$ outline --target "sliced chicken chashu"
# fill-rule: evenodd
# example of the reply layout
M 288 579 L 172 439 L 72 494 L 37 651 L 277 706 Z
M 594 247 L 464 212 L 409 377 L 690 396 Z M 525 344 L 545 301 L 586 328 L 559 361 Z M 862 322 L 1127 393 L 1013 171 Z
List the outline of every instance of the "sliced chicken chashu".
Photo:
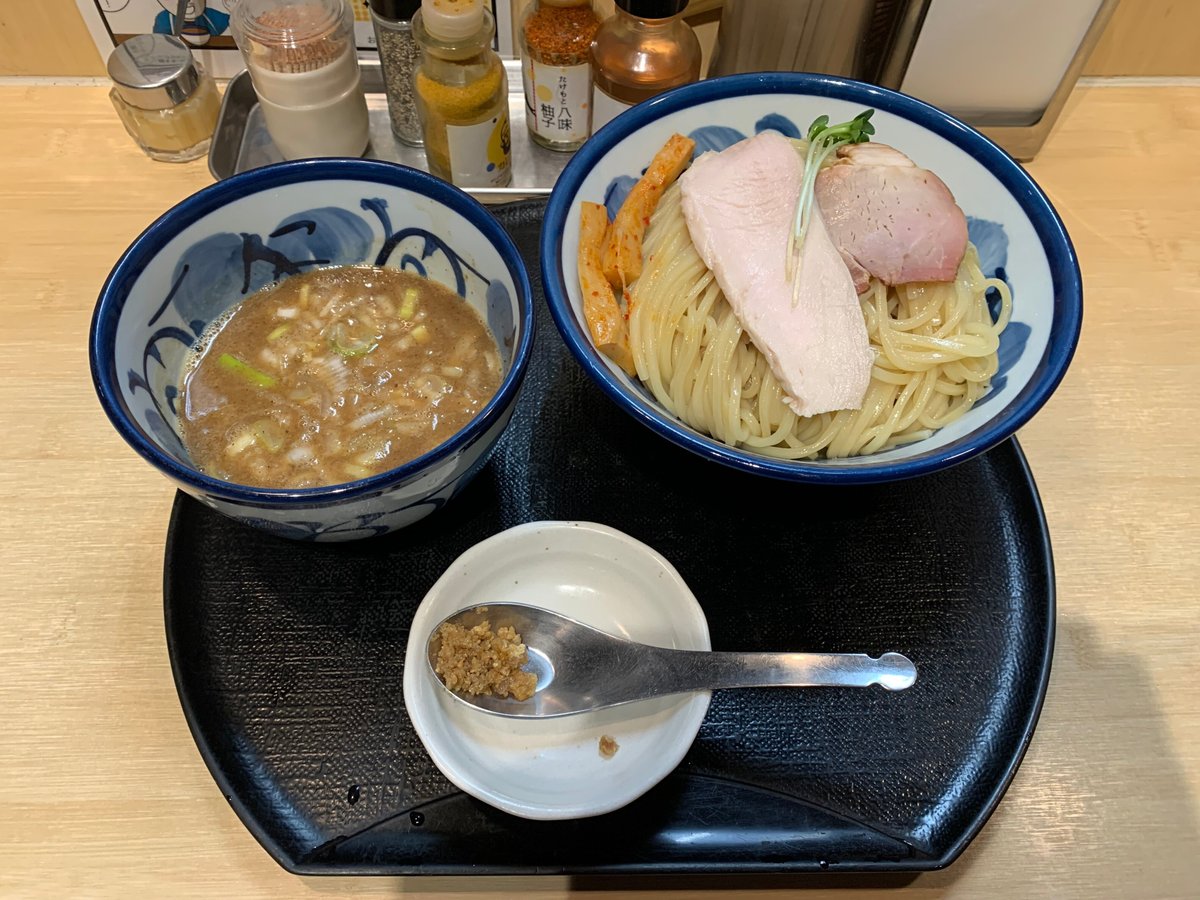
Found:
M 691 238 L 741 323 L 781 384 L 789 406 L 801 416 L 860 407 L 869 382 L 873 357 L 853 282 L 816 209 L 802 250 L 797 301 L 793 306 L 793 287 L 785 272 L 787 246 L 803 173 L 803 162 L 787 138 L 769 130 L 720 152 L 703 154 L 681 177 L 682 207 Z

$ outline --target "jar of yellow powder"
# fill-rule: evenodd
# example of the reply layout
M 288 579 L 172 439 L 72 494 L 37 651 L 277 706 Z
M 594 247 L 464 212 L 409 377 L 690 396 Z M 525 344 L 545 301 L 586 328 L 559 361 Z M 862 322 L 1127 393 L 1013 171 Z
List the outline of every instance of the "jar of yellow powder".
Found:
M 511 182 L 511 135 L 508 108 L 507 78 L 499 56 L 491 49 L 496 24 L 480 0 L 424 0 L 412 21 L 413 36 L 423 51 L 415 77 L 416 98 L 430 173 L 461 187 L 503 187 Z

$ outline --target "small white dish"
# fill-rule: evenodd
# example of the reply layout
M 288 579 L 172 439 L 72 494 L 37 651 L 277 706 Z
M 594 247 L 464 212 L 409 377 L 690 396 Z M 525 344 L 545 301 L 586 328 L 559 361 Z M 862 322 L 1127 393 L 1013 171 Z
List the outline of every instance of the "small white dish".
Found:
M 706 618 L 695 598 L 674 567 L 654 549 L 608 526 L 583 522 L 534 522 L 512 528 L 477 544 L 455 560 L 427 594 L 415 614 L 406 651 L 403 698 L 415 730 L 438 768 L 451 782 L 475 798 L 519 817 L 545 820 L 579 818 L 606 813 L 626 805 L 654 786 L 677 766 L 691 746 L 708 709 L 710 692 L 672 696 L 557 719 L 523 720 L 493 716 L 456 700 L 439 682 L 426 661 L 426 643 L 431 631 L 446 617 L 462 609 L 499 602 L 520 602 L 543 607 L 632 640 L 677 649 L 711 650 Z M 602 735 L 612 736 L 620 749 L 608 760 L 599 754 Z

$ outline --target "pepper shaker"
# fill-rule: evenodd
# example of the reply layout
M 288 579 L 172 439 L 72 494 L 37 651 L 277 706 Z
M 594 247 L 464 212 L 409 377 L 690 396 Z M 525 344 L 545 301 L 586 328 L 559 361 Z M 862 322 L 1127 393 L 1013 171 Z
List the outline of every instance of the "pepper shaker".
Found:
M 420 49 L 413 36 L 411 19 L 421 6 L 420 0 L 370 0 L 370 10 L 378 48 L 392 130 L 398 140 L 412 146 L 421 146 L 423 142 L 420 120 L 415 98 L 414 77 L 420 58 Z

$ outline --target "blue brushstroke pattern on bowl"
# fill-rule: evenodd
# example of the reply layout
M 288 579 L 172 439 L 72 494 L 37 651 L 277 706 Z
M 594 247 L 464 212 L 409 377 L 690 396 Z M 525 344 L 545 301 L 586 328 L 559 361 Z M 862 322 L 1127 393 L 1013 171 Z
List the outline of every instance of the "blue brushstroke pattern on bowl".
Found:
M 382 534 L 412 524 L 451 500 L 482 467 L 510 419 L 531 352 L 534 323 L 530 282 L 516 246 L 486 209 L 463 192 L 424 173 L 394 164 L 354 159 L 328 159 L 285 163 L 254 170 L 204 189 L 168 211 L 139 236 L 116 264 L 102 289 L 92 321 L 90 352 L 93 380 L 101 403 L 117 431 L 133 448 L 184 491 L 224 514 L 284 537 L 303 540 L 349 540 Z M 178 422 L 179 380 L 185 363 L 207 326 L 248 295 L 281 279 L 318 267 L 359 264 L 386 266 L 421 275 L 446 285 L 480 313 L 496 338 L 506 373 L 495 396 L 466 427 L 421 457 L 372 477 L 333 486 L 298 490 L 265 489 L 229 483 L 203 474 L 191 463 L 181 441 Z
M 1065 375 L 1078 341 L 1082 320 L 1082 284 L 1075 252 L 1061 220 L 1042 191 L 1020 165 L 987 138 L 947 114 L 909 96 L 847 79 L 800 73 L 763 73 L 719 78 L 682 87 L 641 104 L 617 117 L 590 139 L 565 168 L 551 196 L 540 244 L 544 289 L 553 318 L 568 347 L 590 377 L 619 406 L 662 437 L 715 462 L 757 474 L 794 481 L 861 483 L 894 480 L 929 473 L 967 459 L 1010 437 L 1041 408 Z M 999 368 L 988 393 L 964 416 L 922 441 L 870 455 L 839 460 L 782 460 L 725 445 L 687 426 L 663 408 L 640 382 L 628 377 L 593 347 L 583 315 L 575 256 L 579 230 L 579 203 L 584 200 L 605 204 L 612 217 L 653 156 L 673 132 L 696 140 L 696 153 L 721 150 L 765 129 L 798 138 L 816 116 L 828 114 L 832 122 L 850 119 L 864 108 L 875 108 L 876 139 L 896 147 L 945 180 L 967 216 L 970 239 L 977 246 L 985 274 L 1003 279 L 1013 291 L 1013 318 L 1000 339 Z

